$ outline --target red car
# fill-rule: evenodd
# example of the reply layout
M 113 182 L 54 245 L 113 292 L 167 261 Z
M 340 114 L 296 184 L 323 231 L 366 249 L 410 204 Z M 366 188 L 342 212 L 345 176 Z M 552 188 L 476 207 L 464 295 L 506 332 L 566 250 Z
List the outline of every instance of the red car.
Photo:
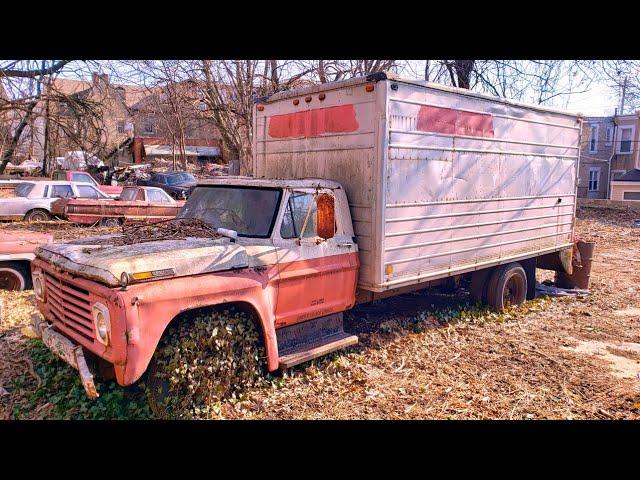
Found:
M 107 195 L 115 198 L 119 197 L 123 189 L 123 186 L 102 185 L 97 182 L 89 173 L 80 171 L 72 171 L 58 170 L 53 173 L 52 180 L 64 180 L 91 184 Z
M 94 224 L 98 222 L 105 226 L 116 226 L 128 222 L 146 222 L 151 223 L 174 218 L 185 203 L 184 201 L 176 201 L 160 188 L 154 187 L 125 186 L 118 200 L 111 200 L 62 198 L 52 204 L 51 209 L 53 214 L 74 223 L 85 224 Z

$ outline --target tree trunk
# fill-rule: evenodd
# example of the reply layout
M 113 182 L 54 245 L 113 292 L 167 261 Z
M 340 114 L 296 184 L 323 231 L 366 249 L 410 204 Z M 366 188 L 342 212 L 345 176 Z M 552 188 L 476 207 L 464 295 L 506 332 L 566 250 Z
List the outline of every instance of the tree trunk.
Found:
M 474 66 L 475 60 L 456 60 L 454 63 L 454 68 L 456 73 L 457 79 L 457 86 L 460 88 L 470 89 L 471 76 Z
M 27 125 L 31 118 L 37 102 L 31 102 L 28 107 L 26 112 L 9 143 L 9 144 L 2 157 L 2 160 L 0 164 L 0 174 L 4 173 L 7 165 L 12 158 L 21 136 L 24 129 Z

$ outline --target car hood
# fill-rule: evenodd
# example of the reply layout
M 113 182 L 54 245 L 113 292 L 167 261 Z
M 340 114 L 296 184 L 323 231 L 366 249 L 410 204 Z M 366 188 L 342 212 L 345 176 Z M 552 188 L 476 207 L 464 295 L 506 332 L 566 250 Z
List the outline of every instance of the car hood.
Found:
M 164 270 L 168 271 L 170 277 L 183 276 L 248 267 L 248 258 L 245 248 L 225 238 L 216 239 L 204 238 L 189 238 L 177 240 L 167 240 L 141 243 L 132 245 L 116 246 L 110 243 L 104 243 L 120 235 L 111 235 L 47 245 L 36 249 L 36 256 L 45 260 L 68 272 L 114 287 L 119 286 L 121 274 L 125 272 L 129 274 Z

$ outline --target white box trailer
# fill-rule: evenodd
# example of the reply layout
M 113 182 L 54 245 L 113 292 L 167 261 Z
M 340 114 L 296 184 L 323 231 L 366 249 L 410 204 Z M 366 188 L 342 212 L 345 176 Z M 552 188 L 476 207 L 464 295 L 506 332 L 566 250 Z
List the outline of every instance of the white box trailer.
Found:
M 360 259 L 359 287 L 376 293 L 431 281 L 566 249 L 572 246 L 576 203 L 581 121 L 578 115 L 429 83 L 405 80 L 389 74 L 379 74 L 279 93 L 258 102 L 254 114 L 254 176 L 261 178 L 320 178 L 340 181 L 347 193 Z

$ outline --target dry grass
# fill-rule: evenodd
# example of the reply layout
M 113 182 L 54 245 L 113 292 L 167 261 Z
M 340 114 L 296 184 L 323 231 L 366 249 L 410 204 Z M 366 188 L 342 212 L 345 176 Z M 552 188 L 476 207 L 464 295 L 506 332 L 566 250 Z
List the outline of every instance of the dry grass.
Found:
M 637 356 L 621 345 L 640 345 L 640 317 L 636 310 L 640 305 L 640 228 L 632 228 L 638 213 L 588 208 L 579 210 L 578 233 L 597 242 L 592 278 L 591 295 L 585 298 L 538 299 L 513 312 L 499 316 L 467 305 L 468 297 L 464 291 L 454 295 L 415 293 L 356 308 L 347 314 L 346 327 L 359 335 L 361 343 L 352 349 L 293 369 L 283 377 L 272 382 L 270 387 L 252 390 L 247 401 L 224 405 L 222 413 L 226 418 L 389 419 L 457 418 L 462 419 L 537 419 L 541 418 L 640 419 L 640 378 L 618 378 L 608 357 L 574 348 L 585 342 L 600 342 L 609 354 L 639 364 Z M 34 310 L 31 292 L 18 294 L 3 292 L 0 296 L 5 302 L 5 320 L 0 330 L 0 382 L 6 388 L 17 374 L 29 375 L 28 344 L 20 331 Z M 0 396 L 0 418 L 9 416 L 13 404 L 31 393 L 27 389 Z M 21 416 L 25 418 L 47 417 L 47 403 L 43 401 Z M 74 235 L 67 227 L 53 232 L 60 238 Z M 29 389 L 37 389 L 37 380 L 33 377 Z

